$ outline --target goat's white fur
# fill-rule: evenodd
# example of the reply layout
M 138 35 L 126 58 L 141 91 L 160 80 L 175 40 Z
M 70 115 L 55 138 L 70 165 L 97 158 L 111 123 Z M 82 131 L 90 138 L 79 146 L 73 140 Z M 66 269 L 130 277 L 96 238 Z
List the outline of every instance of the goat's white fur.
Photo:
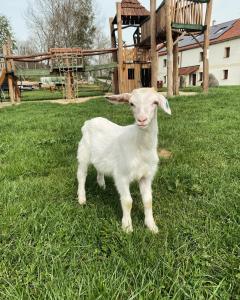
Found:
M 94 165 L 98 173 L 97 178 L 98 184 L 105 189 L 105 184 L 104 175 L 111 176 L 114 178 L 115 184 L 120 196 L 121 204 L 123 212 L 122 224 L 122 228 L 128 232 L 132 231 L 132 222 L 131 218 L 132 198 L 130 192 L 129 186 L 132 181 L 138 180 L 141 194 L 144 206 L 145 218 L 145 225 L 152 231 L 156 233 L 158 230 L 153 217 L 152 208 L 152 193 L 151 184 L 157 169 L 158 161 L 157 147 L 158 141 L 157 106 L 160 106 L 166 113 L 171 114 L 171 111 L 167 101 L 163 96 L 155 92 L 153 88 L 135 89 L 131 94 L 114 95 L 107 98 L 112 102 L 129 102 L 132 106 L 133 114 L 137 123 L 127 126 L 120 126 L 104 118 L 96 118 L 86 121 L 82 129 L 82 138 L 79 144 L 77 157 L 79 165 L 77 174 L 79 186 L 78 187 L 78 199 L 80 204 L 86 204 L 85 184 L 88 166 L 90 164 Z

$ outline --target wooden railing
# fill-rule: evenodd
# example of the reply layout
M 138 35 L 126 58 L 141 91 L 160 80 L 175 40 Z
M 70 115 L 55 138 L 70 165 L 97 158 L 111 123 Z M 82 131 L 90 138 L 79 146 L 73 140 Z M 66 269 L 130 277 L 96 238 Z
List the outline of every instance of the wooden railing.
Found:
M 193 24 L 204 25 L 204 21 L 205 9 L 206 6 L 205 3 L 186 0 L 171 0 L 171 4 L 172 20 L 173 23 L 190 24 Z
M 178 30 L 195 31 L 197 32 L 203 30 L 205 22 L 206 9 L 208 0 L 170 0 L 171 14 L 171 20 L 172 28 Z M 157 34 L 163 37 L 166 31 L 166 6 L 164 0 L 159 7 L 156 12 L 157 28 Z M 147 41 L 150 37 L 150 17 L 141 25 L 141 42 Z

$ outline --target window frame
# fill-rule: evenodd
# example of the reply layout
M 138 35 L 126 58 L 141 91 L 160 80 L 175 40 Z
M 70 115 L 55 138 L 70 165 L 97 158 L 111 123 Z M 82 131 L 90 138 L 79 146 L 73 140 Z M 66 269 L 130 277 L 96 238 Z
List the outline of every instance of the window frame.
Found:
M 228 80 L 229 78 L 229 70 L 228 69 L 224 69 L 223 72 L 223 80 Z
M 229 58 L 231 53 L 231 48 L 229 47 L 225 47 L 225 53 L 224 58 Z
M 135 69 L 133 68 L 128 68 L 128 80 L 135 80 Z

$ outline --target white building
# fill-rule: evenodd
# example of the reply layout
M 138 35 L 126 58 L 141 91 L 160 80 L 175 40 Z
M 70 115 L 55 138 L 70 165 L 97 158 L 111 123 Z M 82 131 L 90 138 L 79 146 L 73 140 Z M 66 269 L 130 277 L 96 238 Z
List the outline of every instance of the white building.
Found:
M 210 39 L 209 62 L 210 71 L 217 79 L 220 85 L 240 85 L 240 19 L 239 19 L 212 26 L 210 32 Z M 203 76 L 203 51 L 198 42 L 193 37 L 186 37 L 179 41 L 179 75 L 185 77 L 185 86 L 199 86 L 202 84 Z M 158 80 L 163 83 L 163 87 L 167 85 L 167 58 L 165 48 L 159 52 L 159 57 Z M 203 40 L 203 35 L 200 35 L 196 37 L 200 44 Z

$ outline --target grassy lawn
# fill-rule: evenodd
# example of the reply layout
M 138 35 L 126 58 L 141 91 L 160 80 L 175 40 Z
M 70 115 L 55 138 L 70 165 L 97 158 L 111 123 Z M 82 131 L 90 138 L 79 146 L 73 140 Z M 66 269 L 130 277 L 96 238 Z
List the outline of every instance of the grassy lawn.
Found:
M 63 98 L 63 94 L 62 89 L 51 92 L 50 90 L 46 89 L 40 89 L 42 90 L 24 91 L 22 93 L 22 101 L 31 101 L 52 100 L 61 99 Z M 95 85 L 84 85 L 79 87 L 78 97 L 84 97 L 99 96 L 104 95 L 104 89 L 99 86 Z
M 118 196 L 112 180 L 108 178 L 106 191 L 101 190 L 96 183 L 96 171 L 91 167 L 87 181 L 87 206 L 81 207 L 77 204 L 76 157 L 77 145 L 81 137 L 80 129 L 85 120 L 97 116 L 103 116 L 122 125 L 133 122 L 129 108 L 124 105 L 114 106 L 101 99 L 79 105 L 73 104 L 65 106 L 42 103 L 28 103 L 0 110 L 0 299 L 145 299 L 236 299 L 240 297 L 240 269 L 239 265 L 240 225 L 240 163 L 239 159 L 240 147 L 239 137 L 240 121 L 240 88 L 230 89 L 221 88 L 210 92 L 209 96 L 199 95 L 191 97 L 181 97 L 170 100 L 173 113 L 172 118 L 159 111 L 159 147 L 172 151 L 173 157 L 169 160 L 161 160 L 153 186 L 155 219 L 160 229 L 159 235 L 153 235 L 143 227 L 143 209 L 137 185 L 133 184 L 131 189 L 134 202 L 132 215 L 133 219 L 134 233 L 128 236 L 121 231 L 121 210 Z

